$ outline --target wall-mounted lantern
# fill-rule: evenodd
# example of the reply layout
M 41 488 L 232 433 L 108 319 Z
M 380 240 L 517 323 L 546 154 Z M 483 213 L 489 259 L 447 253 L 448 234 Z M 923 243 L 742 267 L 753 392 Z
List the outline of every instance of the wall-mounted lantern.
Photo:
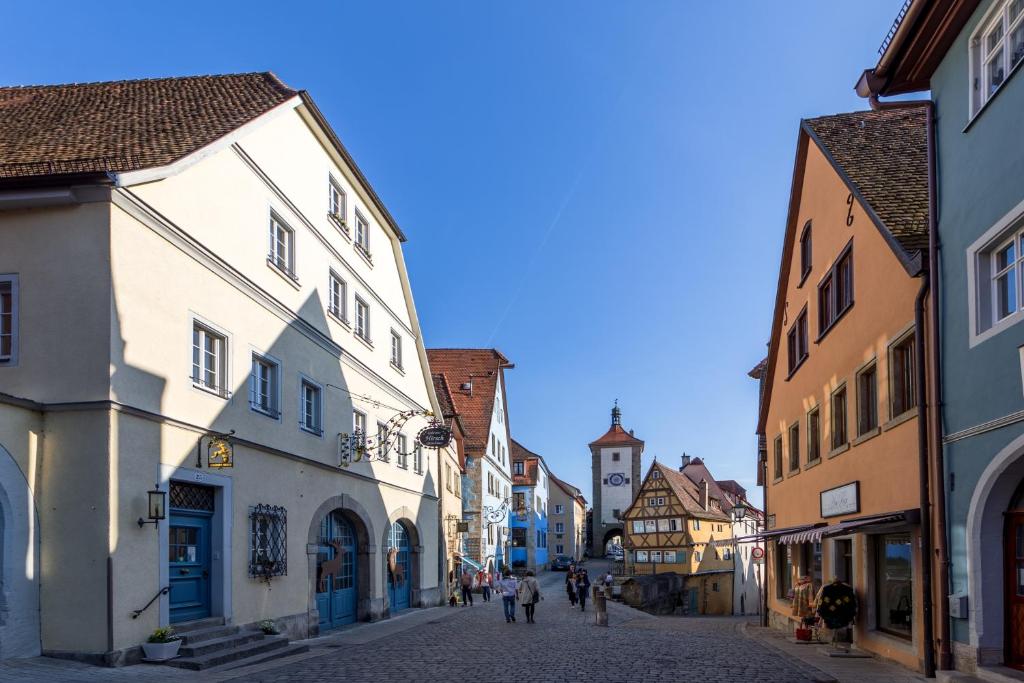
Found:
M 152 523 L 157 527 L 160 520 L 166 519 L 166 501 L 167 495 L 165 491 L 161 491 L 158 484 L 155 489 L 147 492 L 148 496 L 148 521 L 141 517 L 136 521 L 141 529 L 145 524 Z

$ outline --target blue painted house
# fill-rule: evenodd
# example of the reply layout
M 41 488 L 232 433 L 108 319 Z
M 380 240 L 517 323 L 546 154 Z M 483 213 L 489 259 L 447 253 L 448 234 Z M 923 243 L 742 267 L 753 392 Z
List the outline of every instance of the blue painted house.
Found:
M 857 89 L 862 96 L 874 97 L 931 91 L 935 193 L 931 269 L 938 281 L 937 340 L 941 395 L 929 397 L 929 405 L 941 407 L 941 419 L 931 425 L 933 517 L 945 529 L 935 535 L 935 636 L 940 667 L 951 664 L 968 671 L 1003 665 L 1024 669 L 1024 324 L 1024 153 L 1024 57 L 1024 2 L 1020 0 L 908 0 L 881 50 L 878 66 L 863 73 Z
M 509 525 L 511 534 L 509 555 L 512 568 L 538 571 L 546 568 L 549 561 L 547 542 L 548 526 L 548 505 L 551 484 L 550 473 L 542 457 L 529 451 L 513 439 L 511 443 L 511 454 L 513 491 Z

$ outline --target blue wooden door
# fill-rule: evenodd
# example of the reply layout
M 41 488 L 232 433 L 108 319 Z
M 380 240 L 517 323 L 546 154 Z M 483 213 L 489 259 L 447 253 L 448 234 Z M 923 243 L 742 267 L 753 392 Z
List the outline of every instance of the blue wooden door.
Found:
M 697 615 L 699 612 L 698 590 L 692 587 L 689 591 L 689 615 Z
M 170 517 L 168 553 L 169 563 L 169 599 L 170 619 L 172 623 L 204 618 L 210 616 L 210 523 L 212 514 L 208 512 L 176 510 L 172 509 Z
M 338 511 L 327 514 L 321 523 L 318 554 L 316 598 L 320 629 L 326 630 L 357 621 L 356 539 L 352 527 Z
M 389 563 L 392 549 L 394 549 L 394 571 L 388 571 L 389 598 L 391 613 L 409 608 L 411 604 L 411 571 L 409 537 L 403 523 L 395 522 L 390 529 L 388 541 Z

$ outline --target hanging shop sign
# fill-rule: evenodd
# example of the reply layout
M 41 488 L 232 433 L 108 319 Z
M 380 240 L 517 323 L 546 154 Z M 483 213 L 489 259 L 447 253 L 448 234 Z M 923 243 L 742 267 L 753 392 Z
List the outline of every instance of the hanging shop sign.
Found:
M 201 435 L 197 440 L 196 459 L 196 468 L 203 468 L 202 456 L 204 440 L 206 445 L 206 452 L 207 468 L 233 468 L 234 462 L 233 442 L 231 437 L 235 434 L 235 429 L 227 433 L 213 433 Z
M 423 429 L 418 433 L 417 438 L 420 445 L 426 448 L 445 448 L 450 444 L 452 437 L 452 433 L 450 429 L 443 425 L 433 425 Z
M 820 507 L 821 517 L 825 518 L 860 512 L 859 487 L 859 481 L 854 481 L 847 484 L 820 492 Z

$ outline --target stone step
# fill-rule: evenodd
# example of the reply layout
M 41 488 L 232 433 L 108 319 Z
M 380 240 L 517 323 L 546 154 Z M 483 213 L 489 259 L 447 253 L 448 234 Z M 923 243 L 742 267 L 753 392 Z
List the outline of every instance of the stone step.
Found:
M 166 664 L 173 667 L 194 670 L 202 670 L 231 662 L 241 662 L 240 665 L 248 665 L 252 658 L 265 655 L 270 652 L 287 648 L 289 643 L 288 638 L 281 636 L 265 636 L 263 638 L 228 649 L 220 650 L 202 656 L 192 657 L 180 657 L 167 661 Z
M 191 658 L 201 657 L 220 650 L 226 650 L 238 647 L 248 643 L 267 638 L 261 631 L 240 631 L 223 636 L 184 643 L 179 650 L 180 656 Z M 238 631 L 237 626 L 234 631 Z
M 215 626 L 221 626 L 225 624 L 224 617 L 208 617 L 201 619 L 179 623 L 171 625 L 177 633 L 182 634 Z
M 267 653 L 248 658 L 243 661 L 234 662 L 222 668 L 229 670 L 240 669 L 246 667 L 256 665 L 270 661 L 286 658 L 305 653 L 310 649 L 308 645 L 300 644 L 290 644 L 285 647 L 273 650 Z
M 240 629 L 238 626 L 219 624 L 182 632 L 176 630 L 177 635 L 181 636 L 183 645 L 191 645 L 209 640 L 218 639 L 238 633 Z

